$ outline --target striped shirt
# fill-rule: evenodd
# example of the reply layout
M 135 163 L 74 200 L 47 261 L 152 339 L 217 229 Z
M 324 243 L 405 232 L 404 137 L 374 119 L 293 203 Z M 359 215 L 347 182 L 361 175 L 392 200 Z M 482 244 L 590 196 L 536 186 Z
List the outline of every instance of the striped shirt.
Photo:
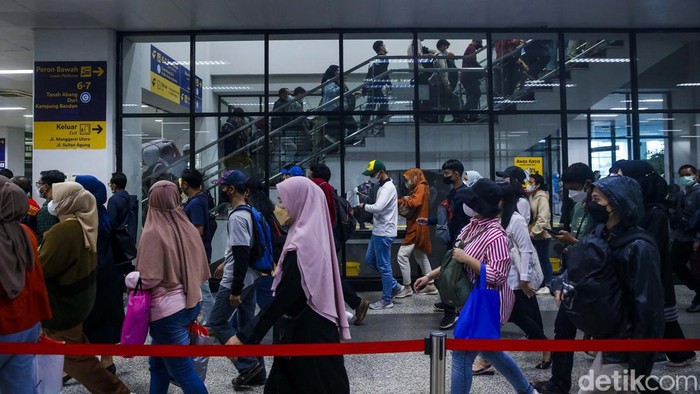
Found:
M 484 263 L 486 267 L 486 288 L 499 291 L 501 324 L 508 322 L 515 300 L 515 296 L 507 281 L 511 266 L 510 250 L 507 235 L 501 226 L 498 218 L 478 219 L 473 218 L 470 222 L 461 232 L 458 239 L 468 241 L 463 250 L 472 257 Z M 465 265 L 465 269 L 473 284 L 477 279 L 479 274 Z

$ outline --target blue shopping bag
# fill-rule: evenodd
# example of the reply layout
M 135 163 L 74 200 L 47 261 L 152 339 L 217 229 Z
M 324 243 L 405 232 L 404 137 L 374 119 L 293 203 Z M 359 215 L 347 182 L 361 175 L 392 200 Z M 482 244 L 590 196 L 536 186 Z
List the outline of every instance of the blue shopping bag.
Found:
M 464 307 L 460 313 L 457 323 L 454 330 L 454 337 L 460 339 L 500 339 L 500 302 L 498 290 L 486 289 L 486 266 L 482 262 L 479 276 L 470 294 Z

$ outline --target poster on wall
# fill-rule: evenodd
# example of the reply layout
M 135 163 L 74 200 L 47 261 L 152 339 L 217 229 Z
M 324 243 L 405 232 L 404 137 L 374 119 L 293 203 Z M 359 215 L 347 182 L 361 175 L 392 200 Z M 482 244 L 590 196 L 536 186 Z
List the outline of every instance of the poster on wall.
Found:
M 6 168 L 6 139 L 4 138 L 0 138 L 0 168 Z
M 514 157 L 514 166 L 518 166 L 531 175 L 538 174 L 542 175 L 544 172 L 544 157 Z
M 190 70 L 151 44 L 150 77 L 150 91 L 168 100 L 185 107 L 189 108 L 190 104 L 190 92 L 191 74 Z M 201 112 L 202 108 L 202 79 L 195 76 L 195 112 Z
M 34 73 L 34 149 L 71 150 L 97 150 L 106 148 L 107 64 L 103 61 L 94 62 L 87 61 L 83 62 L 35 62 Z

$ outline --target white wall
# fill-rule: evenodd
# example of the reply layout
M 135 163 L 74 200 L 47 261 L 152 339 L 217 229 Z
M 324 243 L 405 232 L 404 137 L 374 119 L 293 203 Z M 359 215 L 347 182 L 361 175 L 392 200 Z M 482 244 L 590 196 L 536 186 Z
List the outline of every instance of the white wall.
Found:
M 33 167 L 33 179 L 38 179 L 40 171 L 52 169 L 57 169 L 69 176 L 73 175 L 86 174 L 94 175 L 104 183 L 107 184 L 115 167 L 115 157 L 114 152 L 115 146 L 114 133 L 115 115 L 114 110 L 116 93 L 114 88 L 116 79 L 116 36 L 114 31 L 105 29 L 83 30 L 71 30 L 37 29 L 34 33 L 34 61 L 107 61 L 106 122 L 107 126 L 105 131 L 107 140 L 106 149 L 94 150 L 34 150 Z

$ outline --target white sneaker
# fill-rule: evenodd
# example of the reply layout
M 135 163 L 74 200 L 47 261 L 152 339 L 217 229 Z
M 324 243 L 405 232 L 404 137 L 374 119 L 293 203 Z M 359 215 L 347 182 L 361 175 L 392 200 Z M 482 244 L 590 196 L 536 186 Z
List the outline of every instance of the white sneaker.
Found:
M 429 284 L 419 291 L 419 294 L 426 295 L 437 295 L 438 293 L 438 291 L 435 285 L 431 284 Z
M 393 308 L 394 304 L 390 301 L 385 301 L 381 299 L 377 301 L 371 304 L 370 304 L 369 308 L 375 310 L 388 309 Z
M 413 295 L 413 288 L 412 290 L 411 286 L 403 286 L 403 289 L 393 298 L 395 298 L 399 299 L 408 297 Z
M 538 295 L 550 295 L 550 289 L 546 286 L 545 286 L 541 288 L 535 293 Z
M 354 315 L 353 313 L 346 310 L 345 312 L 347 320 L 348 320 L 348 322 L 352 321 L 353 317 L 354 319 Z

